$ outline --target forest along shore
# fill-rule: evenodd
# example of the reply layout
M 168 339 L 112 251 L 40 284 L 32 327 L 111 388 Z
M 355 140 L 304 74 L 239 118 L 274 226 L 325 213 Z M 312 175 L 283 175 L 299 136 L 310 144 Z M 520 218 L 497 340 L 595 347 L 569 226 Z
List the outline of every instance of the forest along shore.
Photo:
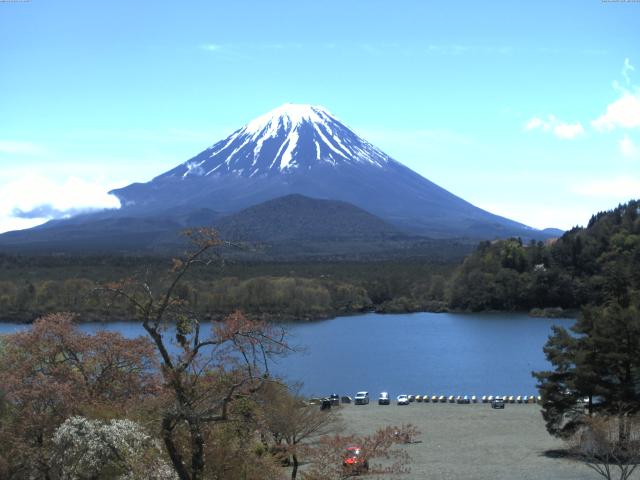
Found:
M 364 260 L 324 258 L 277 261 L 230 261 L 205 268 L 193 268 L 188 280 L 181 283 L 175 294 L 203 319 L 217 319 L 241 309 L 248 316 L 267 320 L 304 321 L 374 311 L 379 313 L 440 312 L 488 312 L 493 311 L 530 312 L 535 316 L 573 317 L 584 305 L 602 306 L 612 299 L 626 306 L 640 293 L 640 277 L 637 273 L 640 256 L 640 201 L 632 201 L 611 211 L 594 214 L 586 228 L 574 228 L 556 240 L 544 243 L 515 238 L 482 242 L 465 258 L 460 249 L 423 256 Z M 5 321 L 30 322 L 44 314 L 65 311 L 77 313 L 80 321 L 96 321 L 134 318 L 129 303 L 96 296 L 96 289 L 107 283 L 138 276 L 154 280 L 154 286 L 160 289 L 171 264 L 170 257 L 150 256 L 23 256 L 0 253 L 0 310 Z

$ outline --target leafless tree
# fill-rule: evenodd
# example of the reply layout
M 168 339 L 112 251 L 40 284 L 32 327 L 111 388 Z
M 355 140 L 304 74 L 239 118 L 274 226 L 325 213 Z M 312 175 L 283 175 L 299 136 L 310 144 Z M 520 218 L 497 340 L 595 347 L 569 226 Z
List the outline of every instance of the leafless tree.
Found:
M 207 333 L 199 318 L 189 307 L 188 301 L 178 294 L 180 283 L 196 265 L 208 265 L 216 259 L 216 249 L 224 244 L 213 229 L 198 229 L 186 232 L 193 248 L 181 258 L 175 259 L 166 279 L 132 278 L 105 286 L 103 290 L 111 294 L 114 299 L 125 299 L 133 308 L 143 327 L 153 341 L 160 358 L 164 384 L 171 397 L 162 414 L 161 435 L 172 464 L 181 480 L 201 480 L 205 471 L 205 442 L 207 425 L 228 421 L 233 401 L 254 395 L 269 379 L 268 361 L 271 356 L 284 354 L 288 349 L 283 329 L 250 320 L 238 311 L 230 315 L 222 322 L 214 324 Z
M 300 394 L 290 391 L 286 385 L 272 383 L 264 389 L 262 397 L 262 408 L 265 427 L 279 449 L 285 454 L 290 457 L 292 466 L 291 479 L 296 480 L 300 463 L 300 455 L 305 449 L 305 444 L 321 436 L 337 432 L 342 428 L 335 410 L 321 410 L 318 405 L 309 405 Z
M 607 480 L 629 480 L 640 463 L 640 419 L 636 416 L 620 416 L 597 416 L 591 417 L 585 421 L 585 426 L 577 432 L 573 440 L 573 450 L 577 456 L 583 460 L 587 466 Z

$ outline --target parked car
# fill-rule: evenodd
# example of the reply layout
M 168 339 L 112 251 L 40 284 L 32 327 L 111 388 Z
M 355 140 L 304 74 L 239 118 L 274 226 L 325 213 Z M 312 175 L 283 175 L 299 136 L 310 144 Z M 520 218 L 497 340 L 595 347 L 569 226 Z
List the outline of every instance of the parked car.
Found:
M 362 405 L 369 404 L 369 396 L 368 392 L 364 391 L 360 391 L 362 392 L 357 392 L 354 398 L 354 404 L 357 405 Z
M 410 402 L 409 399 L 408 395 L 402 394 L 397 396 L 397 405 L 409 405 Z
M 357 474 L 361 472 L 367 472 L 369 468 L 368 460 L 365 455 L 361 447 L 357 445 L 353 445 L 347 447 L 343 457 L 342 466 L 346 473 L 353 474 Z
M 330 400 L 332 405 L 334 406 L 339 405 L 340 401 L 340 398 L 338 394 L 332 393 L 329 397 Z
M 505 404 L 504 400 L 500 399 L 493 399 L 491 402 L 491 407 L 495 409 L 503 409 L 505 408 Z
M 415 395 L 408 395 L 409 402 L 414 402 L 415 400 Z
M 390 400 L 388 392 L 381 392 L 379 397 L 378 404 L 381 405 L 388 405 L 390 404 Z

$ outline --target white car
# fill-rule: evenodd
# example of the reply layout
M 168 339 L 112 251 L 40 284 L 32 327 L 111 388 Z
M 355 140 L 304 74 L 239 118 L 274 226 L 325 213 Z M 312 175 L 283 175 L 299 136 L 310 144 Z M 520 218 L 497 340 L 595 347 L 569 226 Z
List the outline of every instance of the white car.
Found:
M 362 405 L 369 404 L 369 396 L 368 392 L 364 391 L 360 391 L 362 392 L 357 392 L 354 398 L 354 404 L 357 405 Z
M 390 400 L 388 392 L 381 392 L 379 397 L 378 404 L 381 405 L 388 405 L 390 404 Z
M 409 405 L 409 399 L 408 395 L 402 394 L 397 396 L 397 405 Z

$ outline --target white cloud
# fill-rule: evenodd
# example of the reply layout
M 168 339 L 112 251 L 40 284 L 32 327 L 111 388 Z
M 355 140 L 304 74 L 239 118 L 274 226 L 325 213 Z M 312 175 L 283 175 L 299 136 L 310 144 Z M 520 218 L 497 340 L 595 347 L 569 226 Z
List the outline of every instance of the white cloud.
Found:
M 640 156 L 640 150 L 631 139 L 626 135 L 620 140 L 619 145 L 620 151 L 622 155 L 628 158 L 635 158 Z
M 573 185 L 571 189 L 574 193 L 589 197 L 596 197 L 609 198 L 618 201 L 627 201 L 632 198 L 640 198 L 640 178 L 634 178 L 626 176 L 614 178 L 597 180 Z
M 573 123 L 565 123 L 556 118 L 554 115 L 548 115 L 547 120 L 544 120 L 539 117 L 534 117 L 527 122 L 524 127 L 526 131 L 537 130 L 553 133 L 558 138 L 566 140 L 572 140 L 584 134 L 584 128 L 580 122 Z
M 640 127 L 640 92 L 633 94 L 626 91 L 622 97 L 607 106 L 606 112 L 590 124 L 599 131 L 612 130 L 617 127 L 624 128 L 636 128 Z
M 531 130 L 541 128 L 545 130 L 548 130 L 547 124 L 543 120 L 538 117 L 533 117 L 533 118 L 529 120 L 525 126 L 525 130 Z
M 45 150 L 39 145 L 29 142 L 6 140 L 0 140 L 0 154 L 25 155 L 35 155 L 42 154 Z
M 555 136 L 562 139 L 573 139 L 583 134 L 584 134 L 584 129 L 579 121 L 573 124 L 559 123 L 554 126 L 553 131 Z
M 109 187 L 96 181 L 75 177 L 70 177 L 62 181 L 56 181 L 38 174 L 15 178 L 0 185 L 0 232 L 7 231 L 12 229 L 29 228 L 51 219 L 51 215 L 64 216 L 83 211 L 108 208 L 120 208 L 120 202 L 116 197 L 107 193 Z M 49 212 L 47 216 L 39 216 L 37 212 Z
M 23 218 L 19 218 L 11 216 L 4 216 L 0 214 L 0 233 L 11 231 L 20 230 L 31 228 L 39 225 L 46 222 L 49 219 L 45 218 L 31 218 L 27 219 Z

